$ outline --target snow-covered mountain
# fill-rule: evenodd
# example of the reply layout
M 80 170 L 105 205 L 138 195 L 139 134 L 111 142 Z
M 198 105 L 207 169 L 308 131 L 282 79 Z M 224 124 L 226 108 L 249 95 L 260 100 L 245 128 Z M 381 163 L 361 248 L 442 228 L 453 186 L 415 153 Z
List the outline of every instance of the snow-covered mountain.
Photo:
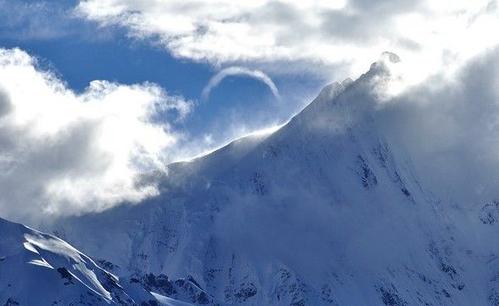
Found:
M 0 305 L 7 305 L 140 305 L 158 305 L 157 298 L 140 286 L 129 283 L 123 286 L 117 277 L 97 265 L 93 260 L 62 240 L 51 235 L 42 233 L 19 224 L 0 219 Z
M 410 155 L 385 133 L 377 118 L 378 99 L 375 89 L 389 77 L 383 63 L 376 63 L 358 80 L 332 84 L 326 87 L 312 103 L 277 132 L 240 139 L 210 154 L 194 160 L 170 165 L 168 174 L 157 177 L 161 188 L 161 195 L 137 205 L 121 206 L 102 213 L 63 219 L 48 227 L 57 235 L 102 261 L 107 269 L 128 283 L 141 285 L 146 291 L 193 304 L 251 305 L 499 305 L 498 250 L 493 239 L 499 214 L 499 206 L 495 201 L 484 205 L 482 210 L 452 209 L 441 202 L 412 168 Z M 111 297 L 93 286 L 107 302 Z

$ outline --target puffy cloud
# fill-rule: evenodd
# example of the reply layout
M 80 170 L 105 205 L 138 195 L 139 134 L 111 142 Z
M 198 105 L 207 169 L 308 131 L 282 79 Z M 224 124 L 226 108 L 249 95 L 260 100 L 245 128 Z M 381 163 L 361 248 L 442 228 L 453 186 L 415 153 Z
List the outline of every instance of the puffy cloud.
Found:
M 67 88 L 65 84 L 50 72 L 41 70 L 33 57 L 18 49 L 0 49 L 0 215 L 12 218 L 33 218 L 54 214 L 74 214 L 102 210 L 122 202 L 136 202 L 157 193 L 155 183 L 142 178 L 142 173 L 164 169 L 164 151 L 174 146 L 179 137 L 167 123 L 160 119 L 172 110 L 180 119 L 190 111 L 191 102 L 169 95 L 155 84 L 122 85 L 104 81 L 93 81 L 83 93 L 76 93 Z
M 486 49 L 497 45 L 499 39 L 489 33 L 499 26 L 497 3 L 489 0 L 440 2 L 427 0 L 404 1 L 330 0 L 326 1 L 274 0 L 233 1 L 229 0 L 206 1 L 192 0 L 138 0 L 81 0 L 77 8 L 78 14 L 103 25 L 118 25 L 126 27 L 134 37 L 151 39 L 165 47 L 176 56 L 215 63 L 272 63 L 286 61 L 288 65 L 266 66 L 281 69 L 289 69 L 290 64 L 300 65 L 299 70 L 307 66 L 302 63 L 317 64 L 313 66 L 316 72 L 325 72 L 319 67 L 334 68 L 337 77 L 355 77 L 361 74 L 378 55 L 385 51 L 396 52 L 404 60 L 399 70 L 404 71 L 404 86 L 418 83 L 436 73 L 444 72 L 451 75 L 469 59 Z
M 263 72 L 259 70 L 252 70 L 247 68 L 241 67 L 233 66 L 221 70 L 209 80 L 208 84 L 205 87 L 202 92 L 202 99 L 208 99 L 211 91 L 228 76 L 236 76 L 240 75 L 244 76 L 248 76 L 262 82 L 268 86 L 275 98 L 280 99 L 280 95 L 278 90 L 275 84 L 269 76 Z

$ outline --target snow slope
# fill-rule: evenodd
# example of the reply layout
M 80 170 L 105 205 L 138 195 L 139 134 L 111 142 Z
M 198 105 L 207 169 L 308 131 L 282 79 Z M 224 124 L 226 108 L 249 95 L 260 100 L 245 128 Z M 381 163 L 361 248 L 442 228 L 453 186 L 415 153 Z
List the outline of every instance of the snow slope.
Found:
M 130 279 L 156 294 L 196 304 L 245 305 L 499 305 L 497 249 L 494 238 L 499 212 L 498 203 L 490 202 L 481 211 L 448 209 L 412 169 L 409 153 L 390 139 L 377 121 L 378 98 L 375 89 L 389 77 L 383 63 L 376 63 L 358 80 L 332 84 L 326 87 L 312 103 L 277 132 L 240 139 L 217 151 L 192 161 L 169 165 L 168 175 L 160 177 L 162 194 L 139 205 L 118 207 L 100 214 L 62 219 L 50 226 L 55 233 L 96 257 L 112 262 L 116 274 Z
M 132 305 L 142 303 L 142 305 L 157 305 L 155 297 L 147 292 L 141 286 L 129 286 L 129 293 L 121 286 L 117 277 L 101 268 L 91 259 L 74 248 L 64 241 L 53 236 L 41 233 L 19 224 L 0 219 L 0 305 Z

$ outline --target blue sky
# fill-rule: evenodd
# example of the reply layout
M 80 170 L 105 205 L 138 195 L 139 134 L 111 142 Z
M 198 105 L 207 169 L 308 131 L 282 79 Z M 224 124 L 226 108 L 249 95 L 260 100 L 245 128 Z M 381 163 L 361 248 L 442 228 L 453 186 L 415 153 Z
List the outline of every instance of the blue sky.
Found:
M 143 40 L 130 37 L 122 27 L 101 28 L 94 22 L 70 16 L 79 1 L 13 1 L 9 3 L 5 0 L 0 2 L 0 7 L 9 8 L 24 12 L 16 18 L 3 16 L 0 12 L 0 24 L 0 48 L 21 48 L 37 58 L 41 67 L 53 71 L 74 91 L 81 92 L 94 80 L 106 80 L 124 84 L 151 82 L 158 84 L 171 95 L 178 95 L 194 102 L 195 106 L 190 114 L 183 120 L 170 122 L 194 141 L 207 135 L 213 137 L 213 146 L 223 144 L 231 139 L 249 132 L 284 122 L 305 105 L 325 81 L 322 77 L 306 73 L 276 74 L 271 77 L 284 97 L 281 101 L 277 101 L 267 86 L 258 80 L 245 76 L 230 76 L 214 89 L 208 101 L 201 101 L 201 92 L 213 75 L 224 66 L 216 65 L 207 62 L 172 56 L 170 51 L 162 48 L 150 40 Z M 226 127 L 234 126 L 234 131 Z M 256 68 L 263 70 L 258 64 Z M 6 8 L 3 14 L 8 14 Z

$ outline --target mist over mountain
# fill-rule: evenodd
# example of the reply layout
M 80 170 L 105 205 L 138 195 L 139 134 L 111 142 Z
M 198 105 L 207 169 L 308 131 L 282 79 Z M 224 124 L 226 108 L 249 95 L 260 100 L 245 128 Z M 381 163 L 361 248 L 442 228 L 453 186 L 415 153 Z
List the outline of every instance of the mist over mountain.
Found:
M 124 289 L 131 284 L 155 296 L 158 303 L 180 303 L 225 305 L 497 305 L 499 298 L 497 287 L 497 255 L 499 251 L 495 239 L 499 208 L 491 186 L 484 183 L 494 175 L 494 159 L 473 160 L 473 154 L 488 152 L 492 147 L 484 146 L 480 123 L 466 134 L 451 123 L 458 119 L 465 130 L 467 123 L 462 121 L 472 108 L 492 117 L 497 110 L 491 93 L 484 90 L 476 76 L 494 57 L 470 65 L 455 83 L 434 82 L 392 99 L 382 95 L 382 89 L 394 78 L 388 66 L 393 64 L 390 57 L 373 65 L 359 79 L 330 84 L 302 111 L 276 132 L 241 138 L 214 152 L 187 162 L 170 164 L 165 174 L 158 173 L 151 178 L 158 181 L 159 195 L 133 205 L 122 205 L 103 212 L 59 219 L 41 224 L 43 228 L 66 240 L 93 258 L 96 263 L 115 275 Z M 475 176 L 469 169 L 475 165 L 453 157 L 462 154 L 486 168 Z M 420 112 L 423 116 L 411 119 L 407 117 L 408 110 Z M 483 110 L 469 101 L 490 106 Z M 431 105 L 423 103 L 430 99 L 437 101 Z M 476 184 L 484 187 L 477 193 Z M 440 138 L 425 138 L 431 134 Z

